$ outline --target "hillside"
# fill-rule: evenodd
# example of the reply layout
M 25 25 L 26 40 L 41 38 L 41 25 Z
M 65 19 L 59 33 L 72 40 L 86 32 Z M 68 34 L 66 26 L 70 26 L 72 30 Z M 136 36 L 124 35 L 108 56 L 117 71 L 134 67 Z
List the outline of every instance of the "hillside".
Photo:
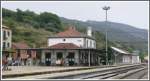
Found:
M 46 46 L 47 44 L 47 37 L 56 33 L 63 30 L 63 27 L 61 25 L 61 21 L 60 21 L 58 16 L 54 14 L 46 12 L 40 13 L 42 14 L 37 14 L 33 12 L 28 10 L 24 11 L 22 11 L 18 9 L 17 9 L 16 13 L 15 11 L 13 11 L 6 9 L 3 8 L 2 11 L 3 11 L 2 14 L 3 19 L 2 21 L 3 25 L 5 25 L 11 28 L 9 29 L 12 29 L 12 42 L 23 42 L 27 43 L 30 47 L 39 47 Z
M 53 35 L 61 31 L 62 31 L 68 27 L 72 23 L 66 23 L 68 24 L 62 23 L 62 22 L 57 15 L 48 12 L 44 12 L 40 14 L 37 14 L 33 12 L 28 10 L 24 11 L 17 9 L 17 11 L 13 11 L 6 9 L 3 8 L 2 11 L 3 21 L 2 19 L 3 25 L 9 26 L 8 27 L 13 30 L 12 34 L 13 34 L 12 38 L 12 42 L 24 42 L 30 46 L 31 47 L 40 47 L 47 46 L 47 37 L 50 37 L 48 36 Z M 95 31 L 95 33 L 94 33 L 97 40 L 97 47 L 101 49 L 103 49 L 105 46 L 105 38 L 103 34 Z M 86 33 L 86 29 L 82 27 L 77 26 L 77 28 L 80 32 L 85 33 Z
M 140 29 L 137 28 L 126 24 L 112 22 L 108 22 L 107 27 L 105 22 L 91 21 L 87 21 L 85 22 L 76 20 L 72 20 L 61 17 L 62 24 L 63 23 L 71 23 L 75 25 L 81 27 L 85 27 L 83 28 L 90 26 L 91 26 L 93 30 L 98 31 L 104 34 L 105 36 L 105 29 L 107 28 L 108 33 L 108 37 L 109 41 L 110 41 L 116 44 L 121 44 L 121 46 L 122 48 L 131 47 L 131 48 L 143 51 L 147 51 L 148 49 L 147 50 L 148 46 L 147 47 L 148 43 L 148 30 Z
M 106 27 L 107 29 L 110 34 L 109 36 L 113 38 L 110 38 L 111 40 L 116 41 L 122 41 L 126 42 L 135 41 L 147 41 L 148 39 L 148 31 L 143 29 L 139 29 L 129 25 L 125 24 L 118 23 L 112 22 L 108 22 L 107 27 L 105 26 L 105 22 L 90 21 L 85 22 L 89 25 L 91 25 L 95 28 L 94 29 L 101 31 L 102 33 L 104 29 L 105 30 Z M 119 36 L 117 36 L 113 35 L 115 34 Z M 128 38 L 123 38 L 126 37 Z
M 3 8 L 2 11 L 2 18 L 3 16 L 2 24 L 8 26 L 13 31 L 12 42 L 22 42 L 22 41 L 26 43 L 31 47 L 40 47 L 47 46 L 47 38 L 48 36 L 56 34 L 57 32 L 64 31 L 68 26 L 69 25 L 74 25 L 80 32 L 85 33 L 86 33 L 86 27 L 91 26 L 93 31 L 94 31 L 93 34 L 96 39 L 97 43 L 97 48 L 100 49 L 105 49 L 105 35 L 104 31 L 106 27 L 105 24 L 105 22 L 89 21 L 84 22 L 82 21 L 68 19 L 61 17 L 60 17 L 55 14 L 49 12 L 45 12 L 38 14 L 29 10 L 23 11 L 19 9 L 16 10 L 18 11 L 13 11 L 6 9 Z M 147 35 L 148 31 L 146 30 L 135 28 L 135 27 L 124 24 L 119 23 L 109 22 L 107 28 L 109 32 L 108 33 L 108 45 L 111 46 L 116 46 L 129 51 L 132 51 L 136 49 L 141 50 L 142 55 L 147 54 Z

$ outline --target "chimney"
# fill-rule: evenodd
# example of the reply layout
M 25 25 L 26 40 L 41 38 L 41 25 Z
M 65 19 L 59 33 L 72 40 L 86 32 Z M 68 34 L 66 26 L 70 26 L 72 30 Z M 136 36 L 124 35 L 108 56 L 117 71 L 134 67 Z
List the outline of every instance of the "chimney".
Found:
M 76 30 L 76 28 L 74 26 L 70 25 L 68 29 L 69 30 Z
M 91 37 L 92 35 L 92 28 L 89 26 L 87 30 L 87 35 Z

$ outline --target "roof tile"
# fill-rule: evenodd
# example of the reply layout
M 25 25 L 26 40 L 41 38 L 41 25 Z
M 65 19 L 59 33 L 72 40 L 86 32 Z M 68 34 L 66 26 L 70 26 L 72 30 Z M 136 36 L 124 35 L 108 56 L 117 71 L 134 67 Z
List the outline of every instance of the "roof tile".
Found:
M 16 49 L 20 48 L 19 49 L 29 48 L 29 47 L 26 43 L 22 42 L 18 42 L 20 43 L 12 43 L 12 48 Z
M 72 43 L 60 43 L 53 45 L 48 48 L 57 49 L 73 49 L 80 48 L 80 47 Z
M 82 33 L 81 33 L 74 28 L 76 27 L 69 27 L 68 29 L 64 31 L 57 34 L 58 37 L 71 37 L 78 36 L 82 36 Z

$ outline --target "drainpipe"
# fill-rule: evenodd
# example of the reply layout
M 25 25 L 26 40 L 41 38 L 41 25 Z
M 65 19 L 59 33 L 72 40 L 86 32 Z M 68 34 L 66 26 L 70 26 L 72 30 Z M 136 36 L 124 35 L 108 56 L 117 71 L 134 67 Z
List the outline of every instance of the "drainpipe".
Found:
M 89 51 L 89 55 L 88 53 L 89 57 L 89 67 L 90 65 L 90 48 Z

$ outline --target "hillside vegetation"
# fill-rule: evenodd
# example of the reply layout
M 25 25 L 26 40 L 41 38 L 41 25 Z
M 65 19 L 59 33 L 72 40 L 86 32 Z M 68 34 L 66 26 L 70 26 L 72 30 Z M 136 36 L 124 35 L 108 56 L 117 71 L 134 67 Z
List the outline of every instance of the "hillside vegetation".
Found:
M 37 47 L 46 46 L 47 41 L 47 37 L 56 33 L 63 30 L 63 28 L 61 24 L 61 21 L 60 21 L 58 16 L 54 14 L 46 12 L 44 12 L 40 14 L 39 15 L 33 12 L 28 10 L 24 11 L 22 11 L 18 9 L 17 9 L 16 13 L 15 11 L 13 11 L 6 9 L 3 8 L 2 11 L 3 11 L 2 13 L 3 21 L 3 25 L 5 25 L 11 28 L 13 32 L 11 33 L 13 34 L 12 38 L 12 42 L 26 42 L 29 46 L 33 47 Z
M 3 25 L 5 25 L 11 28 L 13 32 L 11 33 L 13 34 L 12 38 L 12 42 L 23 42 L 27 43 L 30 47 L 39 47 L 46 46 L 47 44 L 47 37 L 56 34 L 58 32 L 62 31 L 68 27 L 70 26 L 68 25 L 73 25 L 75 24 L 69 23 L 61 23 L 61 21 L 57 15 L 50 13 L 46 12 L 40 13 L 42 14 L 37 14 L 33 12 L 28 10 L 24 11 L 17 9 L 17 12 L 6 9 L 3 8 L 2 12 L 3 20 Z M 98 48 L 103 48 L 105 45 L 104 39 L 105 41 L 104 35 L 99 32 L 94 32 L 94 34 L 97 39 L 97 44 Z M 76 27 L 80 32 L 85 33 L 86 33 L 86 28 L 80 26 L 75 25 Z
M 91 20 L 85 22 L 81 21 L 68 19 L 61 17 L 60 18 L 63 24 L 64 23 L 70 23 L 76 25 L 74 26 L 79 26 L 81 28 L 85 28 L 89 26 L 91 26 L 94 31 L 100 32 L 100 33 L 105 35 L 105 30 L 107 27 L 108 34 L 109 46 L 113 46 L 112 45 L 117 47 L 123 49 L 127 50 L 131 52 L 135 50 L 139 50 L 141 53 L 140 52 L 140 57 L 142 58 L 147 55 L 148 55 L 148 30 L 136 28 L 136 27 L 125 24 L 120 23 L 112 22 L 109 21 L 106 26 L 106 22 L 93 21 L 89 21 Z
M 3 8 L 2 9 L 2 15 L 3 19 L 2 21 L 3 25 L 9 26 L 11 30 L 12 28 L 12 42 L 23 42 L 27 43 L 30 47 L 43 47 L 47 46 L 47 37 L 48 37 L 66 29 L 69 25 L 74 25 L 80 32 L 85 33 L 87 28 L 85 27 L 91 26 L 93 31 L 94 31 L 93 34 L 96 39 L 97 43 L 97 48 L 100 49 L 105 49 L 105 34 L 104 30 L 106 26 L 105 27 L 105 22 L 90 21 L 84 22 L 76 20 L 72 20 L 60 17 L 55 14 L 49 12 L 45 12 L 38 14 L 29 10 L 23 11 L 19 9 L 18 9 L 15 11 L 10 10 Z M 144 55 L 147 54 L 147 36 L 146 38 L 147 31 L 138 29 L 135 28 L 130 26 L 118 23 L 109 22 L 109 25 L 112 25 L 106 27 L 112 32 L 109 32 L 108 37 L 108 45 L 111 46 L 113 46 L 112 45 L 120 48 L 125 49 L 132 52 L 133 50 L 137 49 L 142 51 L 142 54 L 140 55 Z M 141 43 L 132 43 L 135 41 L 141 41 Z M 128 33 L 132 31 L 133 32 L 134 31 L 135 33 Z

